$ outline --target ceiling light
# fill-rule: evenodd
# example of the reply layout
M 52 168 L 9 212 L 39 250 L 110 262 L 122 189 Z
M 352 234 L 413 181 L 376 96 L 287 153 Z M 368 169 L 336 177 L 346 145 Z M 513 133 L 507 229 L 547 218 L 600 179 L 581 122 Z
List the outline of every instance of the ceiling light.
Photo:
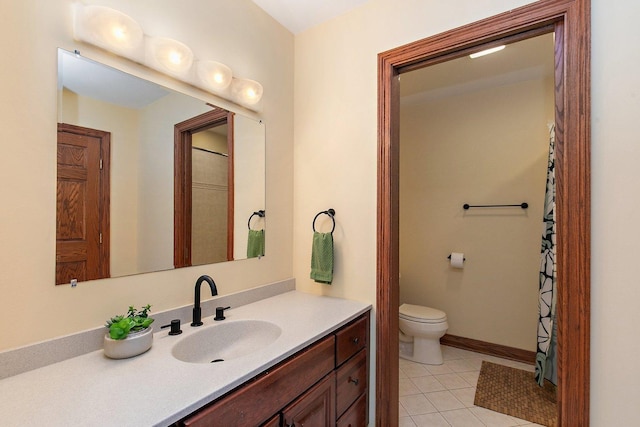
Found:
M 496 47 L 480 51 L 469 55 L 470 58 L 476 58 L 497 52 L 505 48 L 505 45 L 501 45 Z

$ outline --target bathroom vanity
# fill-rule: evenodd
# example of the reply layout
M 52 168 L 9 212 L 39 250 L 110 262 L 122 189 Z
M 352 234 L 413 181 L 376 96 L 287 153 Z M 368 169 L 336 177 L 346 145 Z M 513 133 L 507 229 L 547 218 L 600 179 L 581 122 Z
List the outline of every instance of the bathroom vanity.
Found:
M 367 424 L 369 385 L 369 304 L 348 300 L 291 291 L 225 311 L 225 320 L 216 323 L 211 316 L 203 316 L 203 327 L 189 327 L 190 319 L 181 319 L 183 334 L 170 336 L 167 329 L 155 333 L 153 347 L 147 352 L 131 359 L 113 360 L 105 357 L 102 349 L 0 380 L 0 424 L 5 425 L 36 426 L 46 425 L 157 426 L 248 425 L 318 425 L 359 426 Z M 278 335 L 258 349 L 235 355 L 228 353 L 223 362 L 215 363 L 178 354 L 177 349 L 192 349 L 197 353 L 202 346 L 197 340 L 218 337 L 216 331 L 232 330 L 234 324 L 253 324 L 267 323 L 280 330 Z M 214 347 L 226 347 L 224 339 Z M 191 346 L 187 341 L 194 341 L 199 345 Z
M 338 426 L 367 426 L 369 313 L 367 312 L 345 326 L 314 343 L 283 362 L 259 375 L 222 398 L 200 409 L 175 425 L 200 427 L 218 425 L 277 426 L 303 425 L 318 426 L 336 425 Z

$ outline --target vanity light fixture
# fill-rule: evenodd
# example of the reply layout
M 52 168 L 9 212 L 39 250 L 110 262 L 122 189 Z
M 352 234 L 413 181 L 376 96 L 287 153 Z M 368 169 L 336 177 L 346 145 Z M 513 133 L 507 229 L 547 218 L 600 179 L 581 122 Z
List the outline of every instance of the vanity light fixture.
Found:
M 256 104 L 261 99 L 263 91 L 262 85 L 256 81 L 245 79 L 233 79 L 231 86 L 232 95 L 238 103 L 249 106 Z
M 143 47 L 144 35 L 142 28 L 135 20 L 121 12 L 102 6 L 86 6 L 78 5 L 75 10 L 74 33 L 76 39 L 81 40 L 130 59 L 139 61 L 139 56 Z
M 205 89 L 213 90 L 215 92 L 220 92 L 225 90 L 231 84 L 232 78 L 232 70 L 227 66 L 218 62 L 212 61 L 198 61 L 197 66 L 197 75 L 201 82 L 205 87 Z
M 503 50 L 505 48 L 505 44 L 500 46 L 494 47 L 489 49 L 483 50 L 469 55 L 469 57 L 473 59 L 493 53 Z
M 177 40 L 161 37 L 152 37 L 144 33 L 142 28 L 134 19 L 123 13 L 107 7 L 76 3 L 74 9 L 74 36 L 77 40 L 88 43 L 174 77 L 251 109 L 260 101 L 263 93 L 263 86 L 254 80 L 234 78 L 230 68 L 218 62 L 206 60 L 198 60 L 190 48 Z
M 147 37 L 146 42 L 146 50 L 145 63 L 150 67 L 162 72 L 179 77 L 186 77 L 193 64 L 194 56 L 190 48 L 181 42 L 169 38 Z

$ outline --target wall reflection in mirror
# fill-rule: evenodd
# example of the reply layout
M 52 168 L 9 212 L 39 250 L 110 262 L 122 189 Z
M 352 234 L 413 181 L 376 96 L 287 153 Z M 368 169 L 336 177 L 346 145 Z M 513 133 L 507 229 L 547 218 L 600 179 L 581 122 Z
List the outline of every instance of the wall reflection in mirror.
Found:
M 263 122 L 212 106 L 200 100 L 133 76 L 59 48 L 58 53 L 58 103 L 56 259 L 56 284 L 136 274 L 247 258 L 248 220 L 254 212 L 265 209 L 265 131 Z M 254 216 L 249 225 L 254 229 L 264 229 L 265 218 Z

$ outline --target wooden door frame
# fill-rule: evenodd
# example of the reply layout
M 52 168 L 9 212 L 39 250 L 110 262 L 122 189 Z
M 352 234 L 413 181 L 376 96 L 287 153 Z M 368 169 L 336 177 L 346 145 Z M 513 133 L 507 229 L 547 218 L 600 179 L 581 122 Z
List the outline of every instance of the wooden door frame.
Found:
M 228 174 L 227 223 L 227 260 L 233 260 L 234 220 L 234 113 L 216 107 L 215 109 L 179 123 L 174 126 L 174 268 L 191 266 L 191 241 L 192 219 L 191 215 L 192 201 L 192 134 L 216 126 L 227 124 Z
M 101 166 L 98 203 L 100 233 L 102 233 L 102 240 L 99 246 L 99 255 L 100 277 L 87 280 L 110 278 L 110 158 L 110 132 L 64 123 L 57 123 L 57 133 L 63 132 L 95 138 L 100 140 L 100 154 Z
M 558 426 L 589 426 L 590 277 L 590 0 L 542 0 L 468 25 L 381 53 L 378 57 L 378 155 L 377 296 L 376 426 L 398 425 L 398 381 L 399 225 L 399 73 L 465 55 L 473 48 L 528 34 L 542 33 L 551 27 L 556 29 L 556 57 L 556 160 L 557 278 L 559 285 L 557 292 L 558 362 Z

